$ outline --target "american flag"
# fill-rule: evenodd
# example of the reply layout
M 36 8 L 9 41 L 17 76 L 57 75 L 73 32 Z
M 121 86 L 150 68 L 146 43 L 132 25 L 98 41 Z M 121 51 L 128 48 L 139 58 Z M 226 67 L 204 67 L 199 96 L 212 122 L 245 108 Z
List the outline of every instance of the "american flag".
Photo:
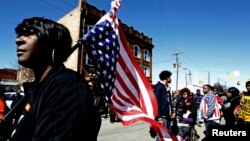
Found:
M 158 112 L 157 101 L 153 92 L 151 85 L 140 67 L 137 63 L 135 58 L 131 50 L 119 24 L 116 16 L 116 12 L 120 5 L 120 1 L 115 0 L 111 4 L 111 11 L 104 15 L 89 32 L 85 34 L 83 38 L 78 41 L 82 42 L 85 46 L 88 54 L 92 60 L 98 75 L 100 82 L 100 86 L 103 90 L 106 97 L 110 102 L 110 106 L 115 112 L 117 114 L 123 125 L 130 125 L 138 121 L 145 121 L 151 124 L 151 125 L 156 132 L 161 141 L 171 140 L 176 140 L 172 133 L 165 128 L 156 121 L 154 119 Z

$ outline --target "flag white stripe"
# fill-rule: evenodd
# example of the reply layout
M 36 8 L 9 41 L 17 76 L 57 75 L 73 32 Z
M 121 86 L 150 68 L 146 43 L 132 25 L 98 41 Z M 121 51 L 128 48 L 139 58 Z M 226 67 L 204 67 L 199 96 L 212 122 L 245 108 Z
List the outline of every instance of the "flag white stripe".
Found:
M 118 74 L 120 75 L 123 80 L 125 85 L 129 88 L 130 92 L 138 99 L 138 92 L 132 83 L 131 82 L 129 77 L 128 79 L 129 76 L 125 73 L 120 64 L 121 63 L 117 63 L 116 69 Z M 118 81 L 117 78 L 116 81 Z
M 149 96 L 148 90 L 146 89 L 145 85 L 142 80 L 140 76 L 135 68 L 136 67 L 129 67 L 129 69 L 135 79 L 136 80 L 137 80 L 139 88 L 141 91 L 142 96 L 144 100 L 145 104 L 144 106 L 146 107 L 147 113 L 152 118 L 154 118 L 153 112 L 153 108 L 151 100 Z M 127 52 L 124 47 L 120 39 L 119 33 L 118 35 L 118 39 L 120 46 L 120 52 L 121 56 L 128 67 L 129 66 L 134 66 L 132 62 L 128 56 Z M 129 86 L 127 87 L 130 88 L 134 88 L 134 85 L 133 87 L 132 83 L 126 83 L 128 82 L 124 83 Z M 123 71 L 124 72 L 123 70 L 118 70 L 120 69 L 118 63 L 117 64 L 117 72 Z M 138 98 L 138 92 L 136 89 L 136 93 L 132 93 Z M 125 80 L 129 80 L 131 79 L 127 79 Z M 127 84 L 131 84 L 129 85 Z
M 124 106 L 119 104 L 114 100 L 113 99 L 113 104 L 114 104 L 116 108 L 122 111 L 132 110 L 132 109 L 140 111 L 142 110 L 136 106 L 132 105 L 133 104 L 128 103 L 122 99 L 120 98 L 122 97 L 119 97 L 117 92 L 115 89 L 114 92 L 112 96 L 117 98 L 123 105 L 124 103 Z

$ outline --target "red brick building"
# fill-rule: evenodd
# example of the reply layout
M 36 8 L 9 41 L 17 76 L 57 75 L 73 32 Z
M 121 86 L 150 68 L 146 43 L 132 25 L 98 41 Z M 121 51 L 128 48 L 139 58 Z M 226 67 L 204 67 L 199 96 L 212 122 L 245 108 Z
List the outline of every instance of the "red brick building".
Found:
M 79 0 L 79 5 L 74 9 L 59 20 L 58 22 L 66 26 L 70 31 L 73 41 L 73 45 L 80 38 L 90 30 L 95 24 L 106 12 L 102 10 L 97 9 L 96 7 L 89 4 L 83 0 Z M 134 28 L 123 23 L 119 19 L 120 25 L 121 25 L 128 42 L 131 47 L 136 58 L 138 63 L 144 72 L 149 81 L 152 82 L 152 51 L 154 47 L 152 43 L 152 39 L 143 34 L 143 33 L 136 30 Z M 83 74 L 86 72 L 84 71 L 90 72 L 93 70 L 93 66 L 90 62 L 88 57 L 84 49 L 84 45 L 72 53 L 65 64 L 68 67 Z
M 83 0 L 79 0 L 79 5 L 74 9 L 57 21 L 64 25 L 69 29 L 73 42 L 72 46 L 76 44 L 76 41 L 88 32 L 102 16 L 106 14 L 106 12 L 102 10 L 97 9 L 96 7 L 89 4 Z M 139 65 L 143 71 L 150 82 L 152 82 L 152 51 L 154 47 L 152 43 L 152 38 L 147 37 L 145 34 L 136 30 L 131 26 L 126 25 L 119 20 L 120 25 L 121 25 L 128 42 L 131 47 Z M 81 74 L 85 74 L 86 72 L 94 74 L 94 69 L 88 56 L 85 51 L 84 46 L 81 46 L 74 51 L 69 57 L 65 63 L 66 67 L 73 69 Z M 22 81 L 26 81 L 34 78 L 32 74 L 28 73 L 27 69 L 21 67 L 21 71 L 18 76 L 18 80 Z M 24 77 L 25 73 L 27 75 Z
M 0 69 L 0 79 L 12 79 L 16 80 L 17 78 L 17 70 L 13 69 L 3 68 L 5 69 Z

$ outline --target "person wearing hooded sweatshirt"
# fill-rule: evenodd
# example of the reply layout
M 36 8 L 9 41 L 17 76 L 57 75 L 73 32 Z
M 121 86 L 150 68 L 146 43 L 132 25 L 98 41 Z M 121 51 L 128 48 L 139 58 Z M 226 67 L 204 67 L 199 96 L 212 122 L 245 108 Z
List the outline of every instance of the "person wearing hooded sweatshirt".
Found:
M 239 93 L 240 94 L 239 90 L 235 87 L 230 87 L 227 92 L 227 99 L 224 103 L 222 110 L 226 124 L 225 125 L 229 127 L 234 127 L 236 122 L 237 118 L 234 113 L 235 108 L 240 105 L 240 97 Z

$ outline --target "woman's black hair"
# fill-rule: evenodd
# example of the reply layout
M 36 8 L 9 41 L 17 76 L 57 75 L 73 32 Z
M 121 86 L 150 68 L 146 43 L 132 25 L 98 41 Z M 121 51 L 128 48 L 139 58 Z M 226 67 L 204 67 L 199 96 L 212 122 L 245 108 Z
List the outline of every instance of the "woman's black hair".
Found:
M 228 92 L 232 94 L 232 98 L 233 97 L 239 96 L 240 92 L 236 87 L 230 87 L 229 89 L 228 87 Z
M 69 30 L 63 25 L 54 21 L 40 17 L 31 17 L 33 18 L 24 19 L 15 29 L 16 33 L 18 37 L 23 35 L 25 36 L 29 35 L 34 34 L 38 37 L 39 41 L 39 47 L 43 47 L 46 51 L 50 52 L 52 57 L 53 51 L 54 53 L 53 63 L 61 63 L 66 61 L 71 52 L 72 39 Z

